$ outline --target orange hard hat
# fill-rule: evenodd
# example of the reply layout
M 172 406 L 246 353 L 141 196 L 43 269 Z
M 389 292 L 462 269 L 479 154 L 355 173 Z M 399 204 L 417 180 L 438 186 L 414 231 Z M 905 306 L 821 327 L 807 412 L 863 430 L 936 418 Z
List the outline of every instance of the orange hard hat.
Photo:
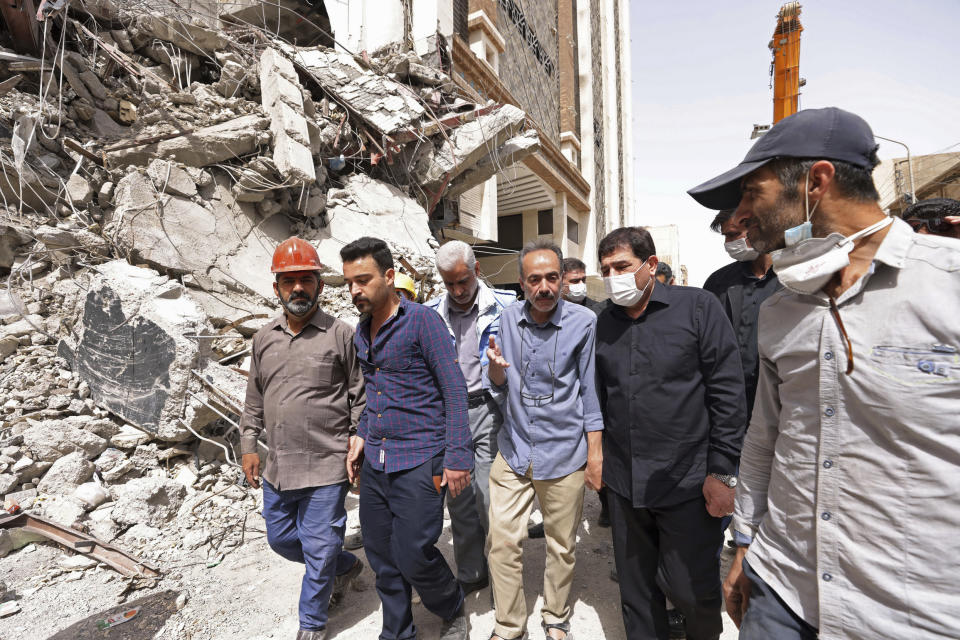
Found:
M 323 268 L 316 250 L 309 242 L 294 236 L 280 243 L 273 254 L 271 272 L 276 273 L 302 271 L 321 271 Z

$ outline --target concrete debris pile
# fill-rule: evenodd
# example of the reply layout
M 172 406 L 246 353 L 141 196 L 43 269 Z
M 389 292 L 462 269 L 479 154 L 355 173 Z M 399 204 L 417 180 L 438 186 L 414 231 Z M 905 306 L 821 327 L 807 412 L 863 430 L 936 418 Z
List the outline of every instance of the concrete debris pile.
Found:
M 46 2 L 40 26 L 26 5 L 3 12 L 0 39 L 0 496 L 12 505 L 97 537 L 157 553 L 203 550 L 211 562 L 242 540 L 245 514 L 258 506 L 242 482 L 237 462 L 238 416 L 242 411 L 250 337 L 277 312 L 269 266 L 275 245 L 295 233 L 315 244 L 326 267 L 321 304 L 330 312 L 353 323 L 358 317 L 343 283 L 339 248 L 363 234 L 386 238 L 402 270 L 413 275 L 426 298 L 441 285 L 432 263 L 445 199 L 453 199 L 539 147 L 523 112 L 510 105 L 478 104 L 449 74 L 401 46 L 355 55 L 322 46 L 299 47 L 248 21 L 203 13 L 187 19 L 191 2 Z M 0 528 L 0 557 L 18 547 L 8 531 Z M 90 563 L 74 563 L 51 576 L 71 574 Z

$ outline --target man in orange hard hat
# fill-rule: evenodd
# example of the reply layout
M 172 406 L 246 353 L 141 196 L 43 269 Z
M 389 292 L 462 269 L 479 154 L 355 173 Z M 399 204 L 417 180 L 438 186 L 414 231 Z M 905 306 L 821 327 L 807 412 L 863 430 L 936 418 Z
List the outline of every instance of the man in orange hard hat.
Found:
M 241 429 L 242 466 L 248 482 L 256 489 L 261 485 L 258 437 L 264 433 L 269 449 L 262 475 L 264 516 L 269 546 L 284 558 L 306 565 L 300 595 L 298 640 L 325 640 L 331 595 L 336 599 L 362 570 L 362 561 L 342 549 L 346 518 L 344 501 L 347 490 L 346 458 L 350 440 L 355 436 L 357 423 L 365 405 L 363 379 L 353 343 L 353 328 L 320 309 L 317 302 L 324 285 L 319 275 L 323 267 L 315 249 L 304 240 L 293 236 L 279 245 L 274 253 L 271 271 L 275 274 L 274 291 L 286 312 L 260 329 L 253 339 L 251 364 Z

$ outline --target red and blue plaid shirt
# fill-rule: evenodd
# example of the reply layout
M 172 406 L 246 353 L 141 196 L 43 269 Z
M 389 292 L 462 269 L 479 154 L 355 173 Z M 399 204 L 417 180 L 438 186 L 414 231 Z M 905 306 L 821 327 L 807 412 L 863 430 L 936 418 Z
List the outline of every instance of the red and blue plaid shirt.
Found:
M 365 457 L 374 469 L 395 472 L 416 467 L 444 451 L 444 468 L 468 471 L 474 467 L 467 409 L 467 388 L 447 329 L 442 318 L 434 310 L 401 298 L 399 310 L 378 331 L 373 345 L 370 344 L 370 319 L 366 319 L 357 326 L 354 341 L 366 384 L 367 404 L 358 424 L 357 435 L 365 439 Z

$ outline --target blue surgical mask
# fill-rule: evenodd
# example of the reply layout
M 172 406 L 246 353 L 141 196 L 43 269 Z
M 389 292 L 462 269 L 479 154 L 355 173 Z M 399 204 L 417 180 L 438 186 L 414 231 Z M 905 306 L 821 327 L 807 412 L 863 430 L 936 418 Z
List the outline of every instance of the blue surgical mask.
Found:
M 809 173 L 806 174 L 805 181 L 805 187 L 804 191 L 805 201 L 806 221 L 784 231 L 785 246 L 792 246 L 803 240 L 812 238 L 812 225 L 810 221 L 813 214 L 819 204 L 819 199 L 814 205 L 813 210 L 810 210 L 808 185 L 809 183 Z

